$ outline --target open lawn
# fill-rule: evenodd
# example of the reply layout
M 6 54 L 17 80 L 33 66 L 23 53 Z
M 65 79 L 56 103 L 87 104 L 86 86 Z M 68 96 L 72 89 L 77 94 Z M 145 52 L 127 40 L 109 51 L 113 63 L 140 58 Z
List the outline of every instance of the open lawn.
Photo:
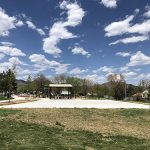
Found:
M 2 96 L 0 96 L 0 101 L 4 100 L 8 100 L 10 99 Z M 12 99 L 12 98 L 11 97 L 11 99 Z
M 96 149 L 98 150 L 102 149 L 107 150 L 118 150 L 122 149 L 133 150 L 150 150 L 150 110 L 134 109 L 109 109 L 105 110 L 99 109 L 33 109 L 11 110 L 0 109 L 0 149 L 4 150 L 7 149 L 17 150 L 18 149 L 34 149 L 38 150 L 45 149 L 68 150 L 66 149 L 77 150 L 92 150 Z

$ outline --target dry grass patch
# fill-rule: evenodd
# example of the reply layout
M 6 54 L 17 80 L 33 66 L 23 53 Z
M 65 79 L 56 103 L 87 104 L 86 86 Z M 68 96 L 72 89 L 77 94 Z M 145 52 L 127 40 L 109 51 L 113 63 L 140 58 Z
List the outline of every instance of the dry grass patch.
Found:
M 23 110 L 15 115 L 11 116 L 8 116 L 7 119 L 11 119 L 19 121 L 21 121 L 29 123 L 34 123 L 51 127 L 58 127 L 63 128 L 66 130 L 84 130 L 88 131 L 101 133 L 104 135 L 121 135 L 137 137 L 142 138 L 150 139 L 150 112 L 149 110 L 145 110 L 127 109 L 128 110 L 120 109 L 122 110 L 116 109 L 103 110 L 99 109 L 23 109 Z

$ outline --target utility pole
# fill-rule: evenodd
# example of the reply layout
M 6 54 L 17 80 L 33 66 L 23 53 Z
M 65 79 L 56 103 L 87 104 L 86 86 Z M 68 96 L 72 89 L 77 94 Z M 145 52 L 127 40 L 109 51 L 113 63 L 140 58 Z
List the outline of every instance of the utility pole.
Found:
M 126 101 L 127 93 L 127 86 L 125 78 L 124 80 L 124 90 L 125 98 L 124 98 Z

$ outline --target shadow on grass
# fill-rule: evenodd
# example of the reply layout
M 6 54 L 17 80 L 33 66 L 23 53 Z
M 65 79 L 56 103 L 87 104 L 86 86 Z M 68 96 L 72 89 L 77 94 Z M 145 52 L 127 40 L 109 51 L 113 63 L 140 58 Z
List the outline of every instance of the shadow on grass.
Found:
M 21 111 L 22 110 L 18 110 L 6 109 L 0 109 L 0 117 L 7 117 L 5 116 L 13 115 Z
M 1 120 L 0 123 L 0 149 L 4 150 L 5 149 L 17 150 L 22 149 L 20 150 L 26 149 L 31 150 L 29 149 L 39 150 L 43 149 L 43 150 L 47 149 L 66 150 L 84 150 L 88 149 L 92 150 L 97 149 L 97 150 L 104 149 L 123 149 L 132 150 L 141 149 L 148 150 L 150 145 L 150 141 L 148 141 L 144 139 L 139 139 L 134 137 L 122 136 L 104 136 L 98 133 L 95 133 L 87 131 L 83 131 L 79 130 L 75 131 L 65 130 L 60 128 L 48 127 L 42 125 L 23 123 L 25 122 L 20 122 L 5 120 Z
M 150 110 L 138 109 L 121 109 L 120 112 L 121 115 L 125 117 L 136 117 L 139 116 L 137 117 L 144 116 L 150 116 Z

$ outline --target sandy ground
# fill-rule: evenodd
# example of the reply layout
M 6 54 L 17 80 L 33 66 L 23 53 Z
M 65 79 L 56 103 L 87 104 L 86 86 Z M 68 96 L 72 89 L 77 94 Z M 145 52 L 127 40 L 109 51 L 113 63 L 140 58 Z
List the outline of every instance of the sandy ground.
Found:
M 68 100 L 62 100 L 64 99 L 58 100 L 51 100 L 47 98 L 43 98 L 41 99 L 36 101 L 19 104 L 16 104 L 4 106 L 0 106 L 0 108 L 94 108 L 105 109 L 122 108 L 137 108 L 146 109 L 150 109 L 150 105 L 139 104 L 135 103 L 126 102 L 110 100 L 74 100 L 76 99 Z

